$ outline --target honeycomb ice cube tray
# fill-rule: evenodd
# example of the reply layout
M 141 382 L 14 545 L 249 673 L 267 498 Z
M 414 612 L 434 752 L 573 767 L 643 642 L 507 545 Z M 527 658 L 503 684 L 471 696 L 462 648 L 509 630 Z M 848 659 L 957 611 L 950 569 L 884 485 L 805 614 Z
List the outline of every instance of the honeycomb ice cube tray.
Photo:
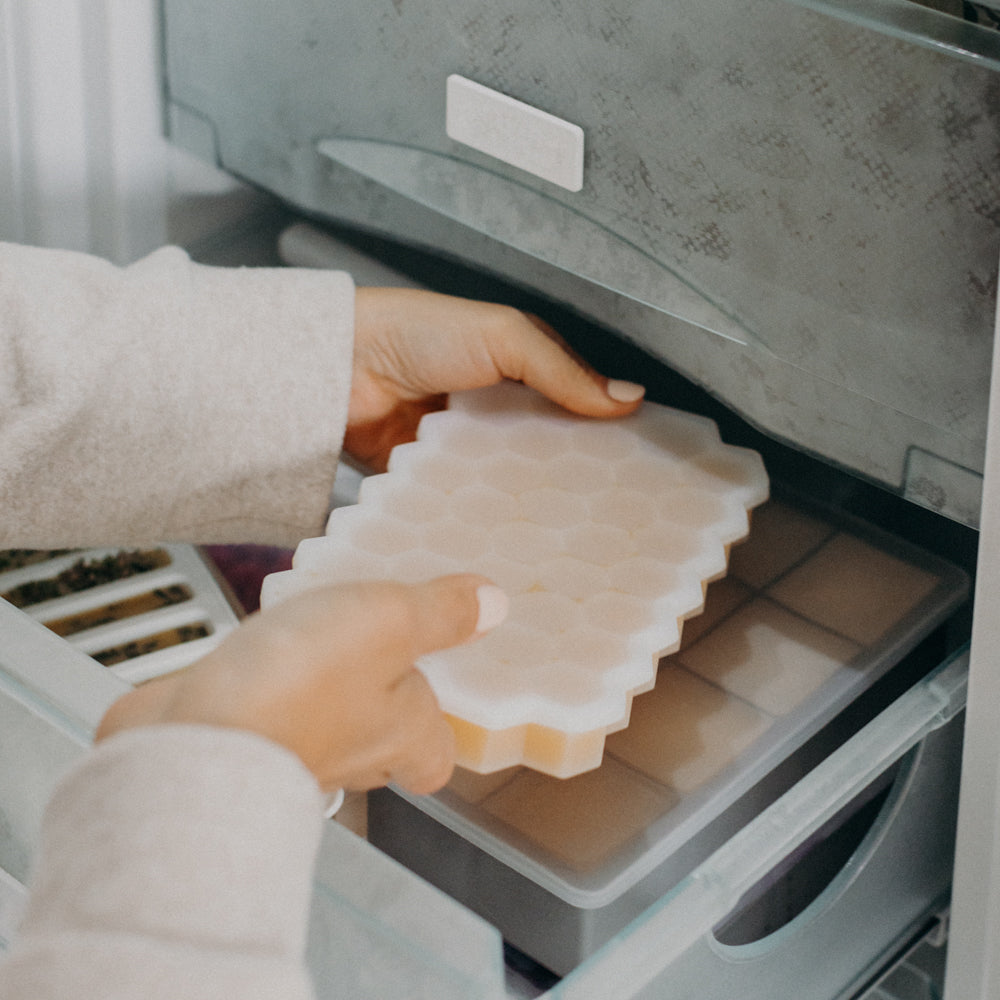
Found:
M 758 453 L 722 443 L 713 420 L 649 402 L 624 420 L 600 421 L 573 416 L 521 384 L 507 383 L 452 396 L 448 409 L 422 418 L 416 442 L 394 448 L 387 473 L 364 480 L 357 504 L 333 510 L 324 536 L 301 542 L 290 570 L 266 577 L 260 599 L 263 607 L 320 584 L 379 578 L 413 582 L 452 572 L 478 572 L 500 585 L 510 597 L 510 614 L 501 626 L 477 642 L 423 657 L 419 662 L 456 734 L 460 764 L 486 774 L 518 763 L 561 778 L 599 766 L 607 734 L 627 726 L 633 696 L 654 686 L 659 658 L 679 648 L 683 621 L 702 610 L 707 582 L 725 575 L 730 546 L 748 535 L 750 510 L 768 497 L 768 478 Z

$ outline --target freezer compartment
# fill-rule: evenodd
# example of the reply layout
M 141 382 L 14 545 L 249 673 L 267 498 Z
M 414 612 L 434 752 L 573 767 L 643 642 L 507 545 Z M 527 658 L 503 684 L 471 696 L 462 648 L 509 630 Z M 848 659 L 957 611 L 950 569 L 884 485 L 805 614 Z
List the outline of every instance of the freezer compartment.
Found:
M 839 1000 L 876 981 L 886 966 L 908 947 L 947 892 L 967 663 L 962 655 L 910 689 L 774 804 L 550 991 L 553 1000 L 603 1000 L 661 996 L 711 998 L 795 996 L 807 1000 Z M 374 1000 L 403 993 L 418 1000 L 506 996 L 500 936 L 492 926 L 347 831 L 331 823 L 318 862 L 309 954 L 319 997 L 334 999 L 349 985 L 352 997 Z M 83 753 L 106 706 L 128 687 L 126 682 L 9 604 L 0 602 L 0 625 L 6 637 L 0 665 L 0 866 L 22 881 L 27 877 L 41 814 L 54 782 Z M 889 771 L 896 776 L 868 834 L 817 899 L 788 924 L 749 944 L 721 945 L 714 928 L 734 922 L 761 882 L 766 884 L 843 808 Z
M 173 137 L 309 213 L 440 251 L 566 303 L 617 330 L 711 391 L 767 432 L 970 524 L 978 515 L 1000 227 L 991 194 L 1000 147 L 1000 113 L 993 70 L 787 3 L 764 0 L 741 4 L 640 0 L 621 12 L 600 3 L 511 2 L 495 8 L 470 0 L 442 0 L 423 7 L 371 2 L 206 5 L 195 0 L 164 0 L 168 110 Z M 516 148 L 541 114 L 583 132 L 583 183 L 578 192 L 525 168 Z M 495 132 L 513 129 L 498 158 L 490 142 L 453 129 L 455 77 L 489 92 Z
M 809 1000 L 843 1000 L 914 981 L 900 970 L 916 945 L 935 934 L 949 891 L 968 657 L 963 651 L 907 692 L 683 880 L 545 994 L 555 1000 L 594 1000 L 669 997 L 681 1000 L 730 1000 L 734 996 L 768 1000 L 779 995 Z M 762 892 L 788 893 L 788 875 L 813 844 L 826 842 L 836 816 L 856 817 L 854 802 L 874 803 L 874 818 L 839 865 L 804 895 L 786 921 L 760 924 Z M 529 919 L 531 904 L 552 915 L 551 902 L 517 896 L 509 903 Z M 941 971 L 927 967 L 923 983 Z
M 629 726 L 609 736 L 600 768 L 564 781 L 518 767 L 487 776 L 460 771 L 445 791 L 424 799 L 390 791 L 370 797 L 369 839 L 495 922 L 509 941 L 561 974 L 572 969 L 664 893 L 876 713 L 886 700 L 938 664 L 946 646 L 936 630 L 967 597 L 968 581 L 960 569 L 859 522 L 785 495 L 756 510 L 749 540 L 733 549 L 729 575 L 709 585 L 704 613 L 686 622 L 680 649 L 662 661 L 655 689 L 634 699 Z

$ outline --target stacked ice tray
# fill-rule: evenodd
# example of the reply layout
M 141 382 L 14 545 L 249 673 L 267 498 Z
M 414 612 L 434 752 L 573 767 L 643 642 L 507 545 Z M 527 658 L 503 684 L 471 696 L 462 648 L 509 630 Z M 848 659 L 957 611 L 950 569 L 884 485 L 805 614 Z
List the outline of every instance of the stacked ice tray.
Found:
M 635 699 L 629 726 L 608 738 L 601 768 L 562 782 L 520 767 L 485 776 L 462 770 L 435 800 L 421 800 L 427 811 L 463 832 L 474 826 L 496 840 L 496 853 L 576 905 L 595 906 L 608 902 L 666 858 L 798 748 L 937 626 L 966 597 L 967 577 L 955 567 L 852 522 L 841 521 L 773 499 L 756 511 L 750 540 L 734 549 L 728 576 L 709 585 L 704 613 L 686 623 L 681 649 L 661 660 L 655 688 Z
M 959 568 L 861 524 L 781 500 L 771 500 L 756 511 L 750 539 L 733 550 L 728 576 L 709 585 L 703 614 L 687 622 L 680 650 L 662 660 L 655 689 L 635 698 L 629 727 L 608 737 L 602 766 L 564 782 L 519 766 L 489 776 L 459 770 L 447 789 L 427 799 L 387 792 L 373 800 L 368 833 L 373 842 L 493 921 L 506 936 L 559 971 L 567 971 L 614 934 L 773 801 L 785 785 L 770 785 L 778 767 L 798 778 L 796 751 L 940 624 L 966 599 L 969 581 Z M 544 915 L 526 932 L 529 913 Z
M 504 588 L 512 601 L 509 620 L 481 641 L 427 656 L 419 662 L 457 734 L 459 762 L 483 774 L 521 763 L 562 778 L 599 766 L 607 734 L 627 725 L 633 696 L 653 686 L 658 658 L 678 648 L 684 620 L 702 610 L 706 583 L 725 574 L 730 546 L 748 534 L 748 510 L 766 499 L 769 482 L 758 454 L 722 443 L 712 420 L 651 403 L 623 420 L 597 421 L 575 417 L 523 386 L 507 383 L 453 397 L 449 409 L 423 418 L 416 442 L 394 449 L 387 474 L 364 482 L 358 505 L 333 511 L 325 536 L 299 545 L 291 570 L 265 580 L 262 606 L 315 585 L 371 578 L 418 580 L 449 572 L 478 571 Z

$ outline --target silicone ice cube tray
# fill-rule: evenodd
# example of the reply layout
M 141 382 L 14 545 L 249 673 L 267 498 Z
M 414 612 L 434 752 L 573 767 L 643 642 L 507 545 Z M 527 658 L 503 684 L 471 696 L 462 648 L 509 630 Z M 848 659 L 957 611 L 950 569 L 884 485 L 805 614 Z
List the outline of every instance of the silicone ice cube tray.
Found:
M 140 550 L 106 548 L 52 552 L 9 550 L 0 553 L 0 596 L 130 683 L 136 684 L 188 666 L 211 650 L 237 625 L 238 617 L 201 552 L 188 544 L 163 544 Z
M 507 383 L 454 396 L 447 410 L 424 417 L 416 442 L 395 448 L 386 474 L 365 479 L 356 505 L 333 510 L 324 536 L 300 543 L 291 570 L 264 579 L 262 607 L 320 583 L 380 578 L 415 581 L 458 570 L 483 573 L 506 590 L 512 602 L 508 621 L 478 642 L 424 657 L 419 663 L 456 731 L 460 764 L 484 774 L 519 763 L 562 778 L 599 766 L 606 735 L 627 726 L 633 696 L 654 686 L 658 659 L 679 647 L 683 621 L 702 610 L 707 583 L 726 574 L 729 547 L 749 533 L 748 511 L 768 497 L 768 478 L 758 453 L 722 443 L 713 420 L 649 402 L 626 419 L 606 422 L 574 417 L 522 385 Z

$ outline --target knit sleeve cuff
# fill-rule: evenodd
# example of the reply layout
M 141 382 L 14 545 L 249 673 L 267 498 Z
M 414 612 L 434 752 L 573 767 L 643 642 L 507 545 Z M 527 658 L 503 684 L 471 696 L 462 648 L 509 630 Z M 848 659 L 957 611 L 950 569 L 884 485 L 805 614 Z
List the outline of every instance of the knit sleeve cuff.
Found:
M 322 829 L 323 798 L 314 779 L 293 754 L 264 739 L 244 732 L 199 726 L 169 725 L 126 731 L 100 744 L 58 786 L 47 811 L 33 890 L 22 935 L 101 931 L 191 942 L 199 947 L 236 949 L 285 957 L 303 953 L 314 862 Z

